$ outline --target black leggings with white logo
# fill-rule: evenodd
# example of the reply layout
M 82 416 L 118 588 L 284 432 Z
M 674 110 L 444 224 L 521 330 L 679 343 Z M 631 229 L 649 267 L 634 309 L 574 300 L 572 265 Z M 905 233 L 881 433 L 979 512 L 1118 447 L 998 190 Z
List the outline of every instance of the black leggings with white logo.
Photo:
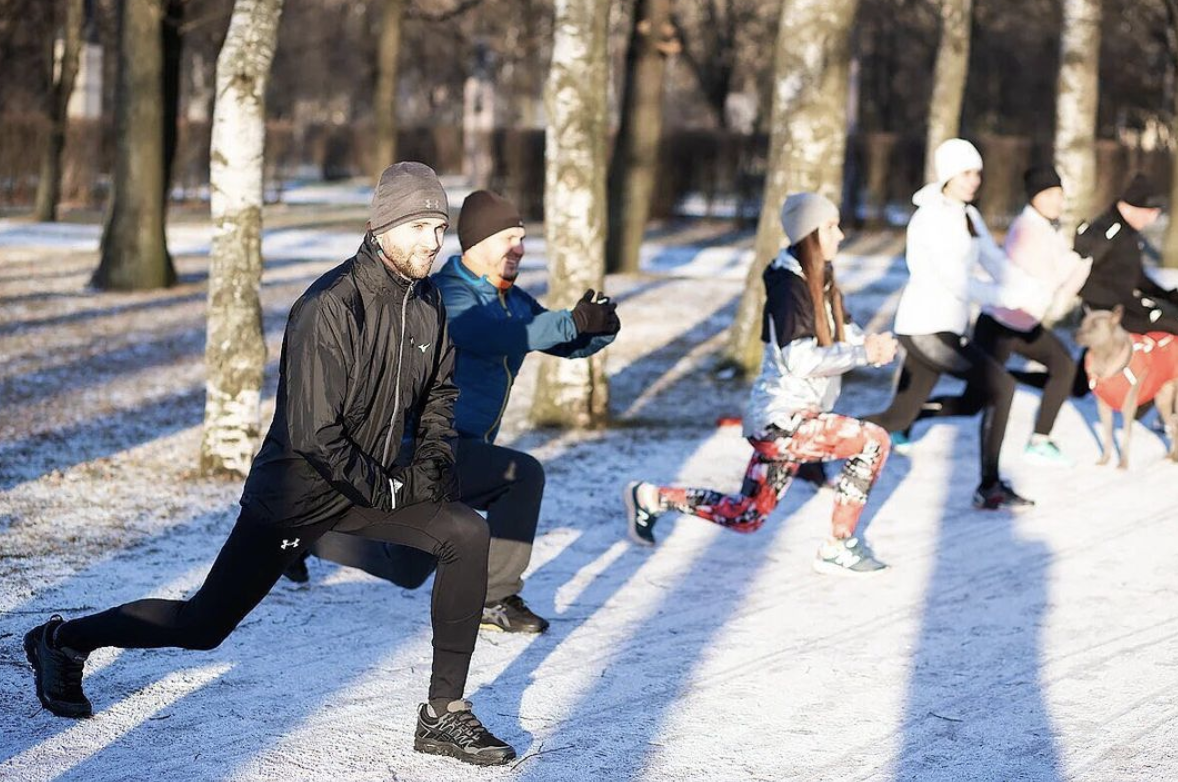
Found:
M 86 653 L 102 647 L 137 648 L 176 647 L 203 650 L 216 648 L 268 593 L 290 563 L 302 555 L 323 533 L 332 530 L 421 549 L 437 557 L 438 567 L 432 595 L 432 611 L 434 658 L 429 698 L 461 699 L 484 605 L 489 535 L 486 523 L 476 512 L 458 503 L 435 504 L 423 503 L 390 512 L 354 507 L 340 517 L 311 526 L 284 528 L 258 524 L 243 511 L 200 589 L 188 600 L 143 599 L 64 623 L 57 632 L 56 643 Z

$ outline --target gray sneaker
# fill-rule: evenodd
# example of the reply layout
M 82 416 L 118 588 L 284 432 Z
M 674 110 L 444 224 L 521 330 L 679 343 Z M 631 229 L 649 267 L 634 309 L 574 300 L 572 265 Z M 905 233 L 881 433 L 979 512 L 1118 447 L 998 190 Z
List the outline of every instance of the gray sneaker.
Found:
M 852 575 L 858 576 L 875 574 L 885 570 L 888 566 L 876 559 L 870 547 L 859 537 L 852 537 L 847 539 L 824 543 L 819 549 L 813 567 L 815 571 L 823 574 Z

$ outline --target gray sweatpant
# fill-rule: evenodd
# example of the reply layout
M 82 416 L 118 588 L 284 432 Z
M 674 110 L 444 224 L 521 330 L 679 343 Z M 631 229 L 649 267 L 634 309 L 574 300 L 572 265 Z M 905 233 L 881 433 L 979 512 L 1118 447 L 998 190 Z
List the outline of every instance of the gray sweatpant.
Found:
M 460 502 L 485 513 L 491 536 L 488 563 L 487 604 L 492 603 L 522 591 L 522 575 L 529 563 L 538 521 L 545 480 L 542 464 L 526 453 L 474 440 L 457 441 L 455 468 L 460 488 Z M 310 552 L 321 558 L 360 569 L 409 589 L 419 587 L 436 568 L 437 558 L 427 552 L 405 546 L 366 539 L 357 536 L 327 532 L 315 543 Z

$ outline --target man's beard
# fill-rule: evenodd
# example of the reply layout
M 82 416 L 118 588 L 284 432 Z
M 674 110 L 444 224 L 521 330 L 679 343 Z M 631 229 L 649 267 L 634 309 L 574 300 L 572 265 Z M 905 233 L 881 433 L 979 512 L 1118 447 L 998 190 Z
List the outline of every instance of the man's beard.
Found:
M 429 275 L 435 255 L 417 256 L 411 252 L 407 253 L 395 247 L 386 247 L 382 246 L 386 264 L 391 267 L 393 271 L 403 277 L 413 280 L 420 280 Z

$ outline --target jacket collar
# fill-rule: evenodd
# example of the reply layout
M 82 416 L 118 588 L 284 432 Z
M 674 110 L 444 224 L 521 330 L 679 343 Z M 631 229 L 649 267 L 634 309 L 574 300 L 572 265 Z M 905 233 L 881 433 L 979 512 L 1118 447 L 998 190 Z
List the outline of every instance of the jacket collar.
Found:
M 772 268 L 785 270 L 793 273 L 799 276 L 803 276 L 803 272 L 799 261 L 789 252 L 788 248 L 782 248 L 778 255 L 771 264 Z
M 382 259 L 384 254 L 371 232 L 367 232 L 356 254 L 355 272 L 358 280 L 371 289 L 380 293 L 405 292 L 410 290 L 413 282 L 393 272 L 387 267 Z
M 462 261 L 460 255 L 454 255 L 449 258 L 446 266 L 440 274 L 447 274 L 457 277 L 470 286 L 485 290 L 491 293 L 497 293 L 502 292 L 506 295 L 512 288 L 502 289 L 492 283 L 486 275 L 480 276 L 466 266 Z

